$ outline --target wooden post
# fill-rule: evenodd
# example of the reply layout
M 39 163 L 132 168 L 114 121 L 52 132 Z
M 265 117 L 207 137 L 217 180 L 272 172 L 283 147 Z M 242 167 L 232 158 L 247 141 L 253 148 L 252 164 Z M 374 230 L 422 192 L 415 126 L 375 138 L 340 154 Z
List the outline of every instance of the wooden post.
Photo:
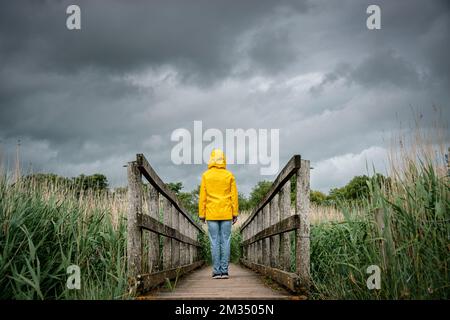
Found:
M 133 283 L 142 272 L 142 231 L 137 222 L 137 215 L 142 213 L 142 184 L 141 175 L 138 169 L 136 162 L 129 162 L 127 167 L 128 183 L 128 199 L 129 207 L 127 219 L 127 230 L 128 234 L 127 239 L 128 267 L 129 278 Z
M 159 246 L 159 237 L 156 233 L 150 232 L 149 242 L 150 246 L 149 253 L 149 273 L 157 271 L 159 266 L 160 249 Z M 149 199 L 148 203 L 149 215 L 153 218 L 159 221 L 159 194 L 157 190 L 150 184 L 148 184 L 149 190 Z
M 279 268 L 280 235 L 275 235 L 270 238 L 270 266 L 274 268 Z M 279 208 L 278 204 L 279 200 L 278 196 L 280 195 L 276 194 L 270 203 L 270 225 L 274 225 L 280 221 Z
M 290 271 L 291 267 L 291 249 L 290 236 L 289 231 L 280 235 L 280 265 L 282 269 L 286 271 Z M 287 180 L 283 187 L 281 188 L 279 196 L 279 202 L 280 216 L 281 220 L 282 220 L 290 216 L 291 212 L 290 211 L 290 191 L 291 187 L 290 184 L 290 180 Z
M 244 260 L 248 260 L 248 246 L 243 246 L 242 248 L 242 252 L 243 258 Z M 244 241 L 248 239 L 248 227 L 242 230 L 242 234 L 243 240 Z
M 190 245 L 189 246 L 189 262 L 191 265 L 194 261 L 194 246 Z M 189 237 L 194 240 L 194 226 L 191 224 L 189 224 Z
M 262 240 L 259 240 L 257 243 L 257 262 L 258 264 L 262 264 L 263 263 L 262 249 Z M 259 211 L 256 218 L 257 220 L 257 231 L 256 233 L 260 232 L 263 228 L 263 224 L 262 211 Z
M 256 253 L 255 249 L 256 243 L 252 243 L 251 245 L 250 243 L 250 261 L 255 263 L 256 261 L 255 255 Z M 250 231 L 249 237 L 251 237 L 254 235 L 255 225 L 255 221 L 256 221 L 255 219 L 251 221 L 249 225 Z
M 172 256 L 171 255 L 172 248 L 171 247 L 171 239 L 167 237 L 164 237 L 163 246 L 163 269 L 165 270 L 170 269 L 172 265 L 171 260 Z M 163 210 L 164 224 L 167 226 L 171 227 L 172 223 L 172 216 L 170 208 L 171 205 L 168 199 L 164 197 L 162 202 L 163 206 Z
M 196 245 L 194 248 L 194 261 L 196 261 L 200 260 L 199 248 Z M 194 229 L 194 240 L 198 240 L 199 231 L 195 228 Z
M 271 261 L 270 260 L 270 250 L 271 252 L 270 243 L 270 238 L 266 238 L 264 239 L 263 240 L 263 264 L 266 266 L 270 266 Z M 263 229 L 265 229 L 269 227 L 271 222 L 270 219 L 270 203 L 268 203 L 263 209 Z
M 185 252 L 184 264 L 189 264 L 189 259 L 190 261 L 189 255 L 190 251 L 189 247 L 191 246 L 189 244 L 185 244 L 184 248 Z M 189 229 L 190 223 L 185 217 L 185 227 L 183 233 L 187 236 L 189 236 Z
M 180 242 L 175 239 L 172 239 L 171 242 L 172 250 L 171 254 L 172 258 L 172 267 L 178 267 L 180 264 Z M 175 230 L 180 230 L 179 225 L 180 227 L 180 215 L 176 209 L 172 204 L 170 207 L 171 208 L 172 220 L 172 228 L 177 229 Z
M 181 243 L 180 246 L 180 263 L 181 265 L 185 265 L 185 243 Z M 180 216 L 180 227 L 179 229 L 181 233 L 182 233 L 186 232 L 184 231 L 186 227 L 186 220 L 184 216 Z
M 310 164 L 309 160 L 301 160 L 301 165 L 297 172 L 296 177 L 297 190 L 296 191 L 296 214 L 299 215 L 300 226 L 296 233 L 296 273 L 299 275 L 302 285 L 309 286 L 310 282 L 310 225 L 309 221 L 310 201 Z

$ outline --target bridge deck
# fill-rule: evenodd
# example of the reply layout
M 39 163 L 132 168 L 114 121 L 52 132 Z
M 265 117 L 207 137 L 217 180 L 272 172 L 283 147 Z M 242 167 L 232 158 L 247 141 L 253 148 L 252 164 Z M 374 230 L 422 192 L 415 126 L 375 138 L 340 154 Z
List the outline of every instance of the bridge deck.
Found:
M 230 279 L 212 279 L 211 274 L 211 267 L 204 267 L 191 273 L 181 278 L 173 291 L 166 288 L 159 289 L 139 298 L 140 299 L 166 299 L 175 300 L 198 299 L 295 299 L 296 298 L 282 288 L 273 288 L 268 286 L 258 274 L 237 264 L 230 264 Z

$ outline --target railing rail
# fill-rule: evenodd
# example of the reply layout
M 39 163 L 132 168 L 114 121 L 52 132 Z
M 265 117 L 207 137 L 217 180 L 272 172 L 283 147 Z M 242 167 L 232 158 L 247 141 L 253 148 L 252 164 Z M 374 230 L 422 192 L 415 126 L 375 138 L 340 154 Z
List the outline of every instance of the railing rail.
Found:
M 307 290 L 310 283 L 310 247 L 309 238 L 310 234 L 309 215 L 309 202 L 310 164 L 308 160 L 302 160 L 300 155 L 295 155 L 289 161 L 274 181 L 270 189 L 240 228 L 242 235 L 242 248 L 243 256 L 240 261 L 248 267 L 270 277 L 295 292 Z M 291 177 L 295 177 L 294 193 L 295 197 L 294 215 L 291 210 Z
M 142 154 L 137 154 L 136 161 L 129 162 L 127 167 L 129 207 L 128 214 L 128 239 L 127 248 L 129 283 L 131 288 L 137 292 L 142 292 L 150 289 L 164 282 L 168 279 L 172 279 L 184 273 L 189 272 L 205 263 L 200 258 L 200 244 L 198 240 L 199 234 L 205 232 L 200 226 L 183 207 L 173 192 L 163 182 Z M 149 184 L 143 184 L 143 176 Z

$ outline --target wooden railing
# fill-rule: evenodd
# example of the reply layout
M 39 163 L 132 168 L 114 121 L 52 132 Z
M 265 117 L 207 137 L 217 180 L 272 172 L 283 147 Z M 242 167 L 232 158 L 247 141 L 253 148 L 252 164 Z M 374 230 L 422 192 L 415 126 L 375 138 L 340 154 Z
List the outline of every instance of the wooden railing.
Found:
M 242 256 L 241 261 L 244 265 L 256 271 L 269 277 L 295 292 L 299 292 L 307 290 L 310 283 L 310 249 L 309 200 L 310 164 L 308 160 L 302 160 L 300 155 L 294 155 L 274 181 L 269 191 L 241 227 L 242 239 Z M 295 177 L 294 203 L 295 211 L 291 211 L 291 177 Z
M 128 162 L 128 194 L 129 198 L 127 255 L 128 259 L 128 271 L 130 288 L 136 292 L 142 292 L 150 289 L 164 282 L 168 279 L 173 279 L 202 265 L 204 261 L 200 260 L 200 244 L 198 240 L 199 233 L 205 233 L 201 227 L 181 205 L 176 196 L 164 183 L 159 177 L 142 154 L 138 154 L 136 161 Z M 149 184 L 143 184 L 142 177 L 146 179 Z

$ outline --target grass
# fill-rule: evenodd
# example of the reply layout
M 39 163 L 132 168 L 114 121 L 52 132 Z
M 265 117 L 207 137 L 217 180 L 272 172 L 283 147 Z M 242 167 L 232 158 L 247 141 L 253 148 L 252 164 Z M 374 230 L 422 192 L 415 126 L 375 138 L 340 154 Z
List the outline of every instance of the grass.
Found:
M 127 297 L 127 286 L 125 253 L 126 245 L 126 221 L 122 218 L 115 216 L 111 205 L 116 200 L 106 195 L 84 194 L 77 198 L 73 192 L 52 186 L 32 186 L 19 183 L 11 185 L 3 175 L 0 179 L 0 221 L 1 225 L 0 240 L 0 299 L 119 299 Z M 81 272 L 81 290 L 70 290 L 65 286 L 68 278 L 67 267 L 72 264 L 79 265 Z
M 340 205 L 343 218 L 332 221 L 321 221 L 311 226 L 311 272 L 313 280 L 313 298 L 320 299 L 450 299 L 450 187 L 444 159 L 444 148 L 434 148 L 430 151 L 430 144 L 416 143 L 412 149 L 406 150 L 403 144 L 397 144 L 403 148 L 396 156 L 397 160 L 391 162 L 390 176 L 391 182 L 388 186 L 370 185 L 370 196 L 358 204 L 344 203 Z M 366 283 L 368 276 L 366 270 L 369 265 L 378 265 L 381 270 L 381 290 L 368 290 Z

